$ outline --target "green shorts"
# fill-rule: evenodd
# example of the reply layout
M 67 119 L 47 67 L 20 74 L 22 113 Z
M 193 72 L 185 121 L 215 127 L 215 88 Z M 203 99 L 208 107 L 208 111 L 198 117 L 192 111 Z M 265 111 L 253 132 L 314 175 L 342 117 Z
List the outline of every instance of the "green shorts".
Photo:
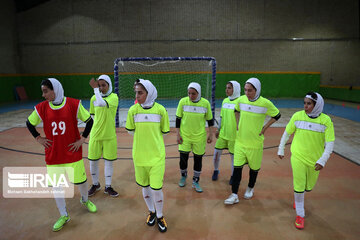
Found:
M 317 181 L 319 174 L 320 171 L 315 171 L 315 166 L 311 166 L 307 164 L 306 164 L 297 157 L 293 155 L 291 157 L 291 163 L 293 175 L 293 179 L 294 191 L 300 193 L 304 192 L 305 191 L 311 191 L 314 187 Z
M 216 142 L 215 147 L 215 149 L 223 150 L 224 149 L 228 149 L 229 153 L 234 154 L 234 147 L 235 141 L 230 141 L 223 138 L 219 137 Z
M 201 156 L 205 154 L 207 139 L 206 134 L 205 136 L 202 140 L 198 141 L 191 141 L 188 139 L 183 138 L 183 143 L 181 144 L 179 144 L 179 152 L 184 152 L 188 153 L 192 151 L 195 154 Z
M 136 182 L 139 186 L 143 187 L 147 187 L 150 186 L 153 190 L 158 190 L 162 189 L 165 170 L 165 164 L 158 164 L 160 165 L 150 166 L 134 166 L 135 168 L 135 176 Z
M 92 161 L 96 161 L 100 159 L 102 155 L 105 160 L 116 160 L 117 158 L 117 139 L 115 138 L 108 140 L 93 140 L 90 138 L 89 142 L 88 155 L 88 159 Z
M 83 160 L 82 159 L 76 162 L 63 164 L 47 165 L 47 172 L 49 176 L 53 179 L 52 175 L 56 174 L 56 178 L 58 179 L 59 178 L 61 174 L 66 174 L 68 177 L 71 183 L 76 184 L 81 184 L 87 181 L 87 178 Z
M 262 160 L 263 154 L 263 148 L 259 149 L 245 148 L 240 146 L 235 143 L 234 162 L 234 166 L 236 167 L 240 167 L 246 164 L 248 164 L 250 169 L 254 170 L 255 171 L 259 170 L 261 167 Z

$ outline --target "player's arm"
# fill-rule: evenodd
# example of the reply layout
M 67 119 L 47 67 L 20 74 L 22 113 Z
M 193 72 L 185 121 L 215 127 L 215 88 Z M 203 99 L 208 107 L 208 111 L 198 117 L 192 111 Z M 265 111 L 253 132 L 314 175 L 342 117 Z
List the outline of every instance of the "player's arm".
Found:
M 208 128 L 209 132 L 207 139 L 207 143 L 211 143 L 212 142 L 213 134 L 214 119 L 213 118 L 209 120 L 207 120 L 208 124 Z
M 89 83 L 89 84 L 94 90 L 95 97 L 96 99 L 94 103 L 95 106 L 103 107 L 107 106 L 108 108 L 109 106 L 107 103 L 102 97 L 99 90 L 99 86 L 97 81 L 93 78 L 92 78 Z
M 68 145 L 70 147 L 70 151 L 75 152 L 79 150 L 79 149 L 85 141 L 88 136 L 89 135 L 93 124 L 93 120 L 88 111 L 83 107 L 81 103 L 80 103 L 78 112 L 77 117 L 86 124 L 85 128 L 80 139 Z
M 261 135 L 259 136 L 263 135 L 268 128 L 279 119 L 280 119 L 281 115 L 279 111 L 278 114 L 277 114 L 269 119 L 269 121 L 263 126 L 262 130 L 259 135 Z
M 46 148 L 48 148 L 51 146 L 51 142 L 53 142 L 45 137 L 41 137 L 40 133 L 36 130 L 35 126 L 37 126 L 41 121 L 41 120 L 36 111 L 33 111 L 31 115 L 28 118 L 26 122 L 26 125 L 29 131 L 36 140 L 36 141 L 42 145 Z
M 218 124 L 218 125 L 217 129 L 215 133 L 215 137 L 218 138 L 219 136 L 219 135 L 221 128 L 222 117 L 220 117 Z
M 180 134 L 181 118 L 182 117 L 176 116 L 176 122 L 177 138 L 177 142 L 178 144 L 182 144 L 183 140 Z
M 287 142 L 291 135 L 287 133 L 287 131 L 285 130 L 280 141 L 280 143 L 278 149 L 278 153 L 277 153 L 279 158 L 282 159 L 283 159 L 284 156 L 285 146 Z

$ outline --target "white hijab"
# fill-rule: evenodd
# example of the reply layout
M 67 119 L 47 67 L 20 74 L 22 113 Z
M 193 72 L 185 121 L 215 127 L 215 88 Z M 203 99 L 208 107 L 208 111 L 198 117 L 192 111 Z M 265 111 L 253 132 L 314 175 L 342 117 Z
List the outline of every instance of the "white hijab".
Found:
M 54 103 L 52 104 L 58 105 L 62 103 L 64 98 L 64 92 L 63 88 L 61 84 L 57 79 L 53 78 L 48 78 L 48 79 L 51 83 L 53 87 L 53 90 L 55 94 L 55 100 L 51 102 Z
M 102 97 L 104 97 L 109 96 L 112 92 L 112 83 L 110 77 L 107 75 L 102 75 L 98 77 L 98 80 L 103 80 L 107 82 L 109 86 L 109 88 L 106 94 L 103 94 L 101 91 L 100 93 Z
M 236 98 L 240 97 L 241 93 L 241 88 L 240 84 L 236 81 L 230 81 L 227 83 L 231 83 L 233 87 L 233 94 L 230 96 L 227 97 L 231 100 L 237 99 Z
M 310 96 L 312 95 L 306 95 L 305 98 L 308 98 L 314 101 L 315 103 L 315 105 L 311 113 L 307 115 L 310 117 L 315 118 L 317 117 L 322 113 L 324 105 L 324 101 L 321 95 L 320 94 L 315 92 L 316 96 L 317 94 L 317 99 L 314 99 Z
M 138 79 L 140 84 L 142 84 L 146 90 L 147 92 L 147 97 L 144 103 L 140 105 L 144 108 L 151 108 L 154 104 L 155 101 L 157 97 L 157 90 L 153 84 L 148 80 L 140 79 Z
M 195 89 L 198 93 L 198 95 L 194 102 L 198 102 L 201 98 L 201 88 L 200 84 L 195 82 L 191 82 L 188 86 L 188 89 L 191 88 Z
M 249 101 L 255 102 L 253 101 L 255 101 L 260 97 L 261 89 L 261 84 L 259 80 L 260 79 L 255 78 L 251 78 L 247 80 L 245 84 L 248 83 L 252 84 L 255 88 L 256 91 L 255 98 Z

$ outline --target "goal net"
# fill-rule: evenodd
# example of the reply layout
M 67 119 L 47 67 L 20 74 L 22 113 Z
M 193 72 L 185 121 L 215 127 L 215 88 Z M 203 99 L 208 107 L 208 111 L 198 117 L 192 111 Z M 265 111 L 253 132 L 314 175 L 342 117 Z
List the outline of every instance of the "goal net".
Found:
M 192 82 L 198 82 L 201 86 L 201 96 L 209 100 L 211 104 L 213 114 L 215 119 L 215 94 L 216 72 L 216 60 L 212 57 L 149 57 L 139 58 L 132 57 L 130 58 L 117 58 L 114 63 L 114 73 L 115 87 L 114 91 L 119 95 L 119 106 L 116 118 L 116 127 L 124 127 L 128 110 L 134 103 L 135 98 L 134 89 L 134 83 L 136 79 L 143 79 L 150 80 L 157 89 L 158 95 L 156 102 L 162 104 L 167 110 L 169 114 L 170 126 L 175 127 L 176 110 L 179 100 L 183 97 L 187 96 L 187 86 Z

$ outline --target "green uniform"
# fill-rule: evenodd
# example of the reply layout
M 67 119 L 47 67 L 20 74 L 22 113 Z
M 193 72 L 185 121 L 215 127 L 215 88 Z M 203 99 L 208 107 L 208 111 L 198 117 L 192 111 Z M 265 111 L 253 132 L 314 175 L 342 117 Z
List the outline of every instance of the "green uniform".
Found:
M 267 99 L 260 96 L 257 100 L 253 102 L 249 101 L 245 94 L 239 98 L 239 103 L 235 107 L 236 110 L 241 112 L 235 144 L 234 166 L 242 166 L 247 163 L 252 170 L 259 170 L 261 166 L 263 148 L 264 136 L 260 134 L 262 130 L 266 116 L 275 117 L 281 112 L 277 109 L 271 101 Z
M 90 114 L 94 116 L 94 123 L 90 135 L 88 155 L 88 160 L 98 160 L 103 154 L 103 158 L 107 160 L 117 160 L 117 143 L 115 123 L 115 118 L 118 105 L 118 96 L 112 92 L 109 96 L 102 98 L 106 102 L 106 106 L 94 106 L 94 102 L 96 99 L 95 95 L 93 95 L 90 101 Z
M 316 163 L 322 155 L 324 151 L 325 142 L 330 142 L 335 141 L 335 137 L 333 124 L 329 116 L 323 113 L 322 113 L 316 118 L 310 118 L 303 110 L 295 113 L 290 120 L 286 127 L 286 132 L 290 135 L 294 133 L 294 137 L 291 146 L 291 161 L 293 172 L 294 188 L 296 192 L 310 191 L 316 184 L 319 173 L 319 171 L 315 171 L 315 165 Z
M 179 102 L 176 113 L 176 117 L 181 118 L 180 133 L 183 140 L 183 144 L 179 144 L 179 152 L 188 152 L 193 151 L 194 154 L 199 155 L 203 155 L 205 152 L 207 134 L 206 131 L 206 121 L 212 120 L 213 117 L 210 104 L 208 100 L 202 97 L 197 103 L 192 102 L 189 97 L 183 97 Z

